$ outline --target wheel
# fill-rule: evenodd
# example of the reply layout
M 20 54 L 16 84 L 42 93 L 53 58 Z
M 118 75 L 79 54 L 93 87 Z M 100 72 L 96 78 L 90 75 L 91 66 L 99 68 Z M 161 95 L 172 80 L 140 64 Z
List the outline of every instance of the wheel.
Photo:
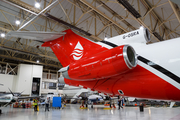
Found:
M 93 102 L 91 102 L 91 108 L 93 108 Z

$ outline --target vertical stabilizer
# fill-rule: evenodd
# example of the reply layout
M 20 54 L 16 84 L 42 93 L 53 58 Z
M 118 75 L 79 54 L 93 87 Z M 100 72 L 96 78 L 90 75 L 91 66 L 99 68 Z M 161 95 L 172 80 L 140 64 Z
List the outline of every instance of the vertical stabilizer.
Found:
M 91 56 L 99 52 L 101 52 L 105 50 L 107 50 L 107 48 L 103 47 L 100 45 L 96 44 L 96 43 L 91 41 L 76 34 L 71 30 L 70 29 L 62 32 L 66 32 L 65 36 L 51 41 L 46 42 L 41 46 L 46 47 L 51 47 L 51 48 L 61 63 L 64 67 L 70 64 L 71 63 L 81 59 L 87 57 Z

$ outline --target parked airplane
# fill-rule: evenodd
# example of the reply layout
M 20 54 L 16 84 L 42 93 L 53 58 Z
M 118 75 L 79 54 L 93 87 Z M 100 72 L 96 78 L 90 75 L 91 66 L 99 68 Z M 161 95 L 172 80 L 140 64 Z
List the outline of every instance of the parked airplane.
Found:
M 117 95 L 134 97 L 138 98 L 155 99 L 176 101 L 180 101 L 180 74 L 179 70 L 180 66 L 180 55 L 178 52 L 180 49 L 179 45 L 180 43 L 180 39 L 178 38 L 172 40 L 168 40 L 161 42 L 150 44 L 145 44 L 150 41 L 150 34 L 146 28 L 142 28 L 137 30 L 114 37 L 107 40 L 104 40 L 96 43 L 91 41 L 76 34 L 71 30 L 66 30 L 62 33 L 56 34 L 52 33 L 48 33 L 48 37 L 52 37 L 53 38 L 47 38 L 46 33 L 40 32 L 39 33 L 31 32 L 13 31 L 7 34 L 9 35 L 23 38 L 40 39 L 44 39 L 45 43 L 41 46 L 51 48 L 63 66 L 63 68 L 59 70 L 63 74 L 65 83 L 70 85 L 77 86 L 81 85 L 87 88 L 111 95 Z M 50 35 L 56 36 L 55 39 Z
M 93 94 L 92 95 L 84 96 L 85 95 L 81 96 L 83 95 L 77 96 L 77 98 L 71 98 L 67 97 L 65 98 L 66 100 L 69 99 L 76 100 L 74 99 L 79 100 L 83 101 L 82 102 L 82 105 L 80 106 L 83 106 L 87 108 L 89 103 L 90 105 L 91 103 L 91 108 L 93 108 L 93 104 L 98 102 L 102 102 L 109 101 L 110 104 L 109 105 L 111 109 L 112 101 L 112 100 L 117 99 L 118 99 L 118 97 L 114 98 L 112 98 L 108 96 L 105 96 Z
M 25 97 L 21 97 L 22 92 L 20 93 L 13 93 L 9 88 L 10 93 L 0 93 L 0 107 L 7 107 L 7 106 L 12 104 L 19 100 L 26 99 L 39 98 L 42 96 L 37 96 Z M 1 115 L 2 111 L 0 108 L 0 113 Z

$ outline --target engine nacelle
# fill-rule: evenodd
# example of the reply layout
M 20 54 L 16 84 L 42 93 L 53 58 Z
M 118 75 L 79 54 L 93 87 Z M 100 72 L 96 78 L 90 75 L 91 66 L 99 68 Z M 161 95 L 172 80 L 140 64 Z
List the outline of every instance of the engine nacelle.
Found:
M 94 80 L 107 78 L 121 74 L 126 72 L 136 67 L 137 63 L 137 59 L 136 54 L 134 50 L 131 46 L 127 45 L 122 45 L 109 50 L 104 51 L 100 53 L 98 53 L 93 56 L 79 60 L 74 63 L 70 64 L 66 71 L 65 71 L 62 73 L 65 78 L 75 80 L 81 81 L 90 80 Z
M 119 46 L 122 45 L 128 44 L 129 45 L 133 45 L 133 47 L 139 47 L 140 45 L 148 43 L 150 40 L 150 35 L 148 29 L 141 27 L 143 28 L 139 29 L 123 34 L 107 39 L 106 41 L 108 41 Z

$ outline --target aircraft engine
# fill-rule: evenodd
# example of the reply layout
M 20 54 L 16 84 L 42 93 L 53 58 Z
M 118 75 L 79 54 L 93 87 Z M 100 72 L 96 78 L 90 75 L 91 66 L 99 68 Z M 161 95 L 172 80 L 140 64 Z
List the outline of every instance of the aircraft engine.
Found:
M 121 74 L 122 74 L 136 67 L 137 63 L 137 59 L 136 54 L 134 50 L 131 46 L 127 45 L 122 45 L 109 50 L 104 51 L 100 53 L 95 54 L 95 55 L 88 58 L 84 58 L 75 62 L 71 64 L 67 67 L 62 69 L 62 76 L 68 79 L 76 80 L 80 81 L 93 80 L 103 79 L 115 76 Z

